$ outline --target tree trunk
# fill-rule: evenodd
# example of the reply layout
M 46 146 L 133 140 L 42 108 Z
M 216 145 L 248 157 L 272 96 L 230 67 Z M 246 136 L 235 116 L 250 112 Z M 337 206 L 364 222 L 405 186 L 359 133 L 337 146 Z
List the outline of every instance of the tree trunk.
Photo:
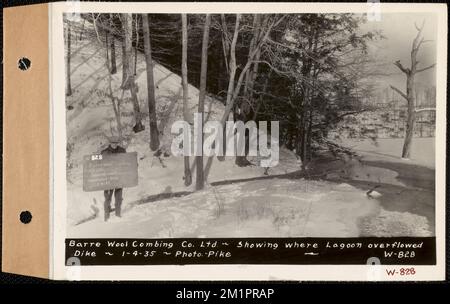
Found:
M 405 137 L 402 153 L 402 158 L 409 158 L 411 149 L 413 134 L 414 134 L 415 116 L 415 93 L 414 74 L 407 75 L 407 104 L 408 108 L 407 113 L 406 132 Z
M 71 53 L 71 30 L 70 21 L 67 21 L 67 44 L 66 63 L 66 96 L 71 96 L 72 94 L 71 81 L 71 71 L 70 67 L 71 57 L 70 59 Z
M 313 114 L 312 107 L 309 111 L 308 127 L 307 134 L 307 149 L 306 154 L 307 162 L 310 162 L 312 159 L 312 149 L 311 145 L 312 141 L 312 128 L 313 118 Z
M 306 147 L 307 137 L 306 120 L 306 116 L 307 114 L 305 108 L 303 111 L 301 122 L 301 140 L 300 155 L 302 162 L 302 169 L 305 169 L 306 161 Z
M 236 19 L 235 28 L 231 45 L 230 50 L 230 61 L 228 65 L 229 65 L 229 81 L 228 85 L 227 96 L 226 105 L 228 105 L 233 102 L 232 101 L 233 94 L 234 90 L 234 83 L 237 66 L 236 63 L 236 45 L 238 37 L 240 20 L 240 14 L 236 14 Z
M 296 151 L 297 149 L 297 154 L 300 158 L 302 162 L 302 170 L 304 170 L 307 162 L 308 138 L 308 129 L 309 107 L 308 105 L 309 101 L 310 89 L 306 84 L 302 90 L 301 97 L 301 110 L 299 123 L 298 128 L 298 132 L 299 134 L 297 140 L 297 144 Z
M 146 63 L 147 79 L 148 101 L 149 116 L 150 138 L 150 147 L 153 152 L 158 149 L 160 144 L 159 139 L 159 133 L 157 128 L 156 105 L 155 90 L 153 70 L 153 65 L 151 51 L 151 47 L 148 15 L 143 13 L 142 17 L 143 23 L 144 46 L 144 50 Z
M 224 47 L 224 51 L 229 51 L 229 56 L 230 58 L 227 64 L 229 77 L 226 100 L 226 110 L 222 118 L 222 125 L 224 126 L 229 118 L 229 115 L 232 109 L 234 110 L 233 103 L 234 84 L 237 66 L 236 61 L 236 47 L 239 31 L 239 27 L 241 15 L 240 14 L 236 14 L 235 28 L 231 44 L 229 47 L 225 42 Z M 223 151 L 226 151 L 226 144 L 228 140 L 225 127 L 223 129 Z M 222 16 L 224 31 L 228 31 L 225 25 L 225 18 L 226 17 Z M 218 161 L 224 161 L 226 157 L 222 156 L 218 156 Z M 225 36 L 228 37 L 228 32 L 225 32 Z M 228 52 L 225 57 L 227 59 Z
M 110 74 L 109 76 L 109 83 L 111 98 L 112 103 L 114 112 L 116 119 L 117 129 L 119 137 L 120 138 L 122 139 L 122 126 L 121 121 L 120 106 L 120 102 L 118 99 L 117 103 L 117 105 L 114 97 L 112 94 L 112 78 Z
M 252 165 L 250 164 L 252 163 L 248 161 L 246 157 L 248 155 L 249 149 L 249 130 L 245 129 L 244 136 L 245 149 L 244 151 L 245 155 L 236 155 L 235 160 L 235 164 L 240 167 L 244 167 Z M 244 124 L 249 121 L 247 114 L 242 112 L 240 113 L 235 113 L 235 121 L 242 121 Z M 236 149 L 238 149 L 237 145 L 236 144 Z
M 309 110 L 310 96 L 310 88 L 306 88 L 304 104 L 302 126 L 302 169 L 305 169 L 308 161 L 307 157 L 308 143 L 308 126 Z
M 138 52 L 139 34 L 139 24 L 138 15 L 136 15 L 136 20 L 135 35 L 134 52 L 134 76 L 138 75 L 137 74 L 137 64 Z
M 198 110 L 203 126 L 203 121 L 204 103 L 206 91 L 207 64 L 209 36 L 209 33 L 211 18 L 210 14 L 206 14 L 206 20 L 205 20 L 202 46 L 201 69 L 200 82 L 199 97 Z M 197 171 L 196 180 L 196 190 L 201 190 L 204 186 L 203 149 L 203 128 L 199 138 L 202 147 L 201 156 L 196 156 Z
M 123 39 L 122 42 L 122 83 L 121 87 L 125 89 L 127 77 L 128 63 L 128 61 L 126 53 L 126 46 L 125 39 Z
M 115 41 L 114 36 L 112 36 L 110 44 L 110 54 L 111 64 L 110 73 L 112 74 L 116 74 L 117 72 L 116 58 L 115 45 Z
M 184 120 L 190 123 L 192 122 L 189 111 L 188 98 L 189 98 L 188 91 L 188 85 L 187 54 L 188 37 L 187 28 L 187 15 L 182 13 L 182 75 L 183 97 L 183 112 Z M 186 186 L 192 185 L 192 177 L 190 168 L 190 164 L 189 155 L 184 155 L 184 182 Z
M 79 37 L 80 42 L 82 40 L 85 27 L 86 18 L 85 20 L 84 18 L 83 22 Z
M 108 71 L 110 71 L 110 67 L 109 52 L 109 36 L 108 31 L 105 31 L 105 41 L 106 57 L 107 67 Z
M 253 115 L 249 110 L 253 105 L 253 96 L 254 84 L 257 76 L 258 68 L 258 62 L 253 63 L 253 68 L 247 70 L 245 78 L 244 91 L 244 98 L 243 103 L 240 104 L 239 108 L 239 112 L 236 120 L 241 121 L 245 124 L 245 123 L 249 121 Z M 260 31 L 260 14 L 254 14 L 253 27 L 253 36 L 250 43 L 249 50 L 249 58 L 254 51 L 259 37 Z M 237 165 L 240 167 L 248 166 L 252 164 L 246 158 L 248 153 L 249 141 L 248 131 L 246 129 L 245 136 L 245 156 L 236 156 L 235 163 Z M 255 57 L 255 61 L 258 61 L 261 53 L 257 50 Z
M 124 46 L 125 50 L 124 57 L 124 64 L 126 61 L 126 69 L 124 68 L 125 73 L 124 76 L 125 77 L 122 84 L 122 88 L 130 90 L 133 106 L 135 119 L 135 125 L 132 130 L 136 133 L 143 131 L 145 128 L 142 123 L 140 110 L 139 103 L 137 96 L 137 86 L 135 82 L 133 68 L 130 63 L 132 55 L 132 34 L 133 22 L 131 14 L 122 14 L 122 19 L 124 30 Z
M 110 51 L 111 63 L 110 67 L 110 72 L 112 75 L 117 73 L 116 57 L 115 46 L 115 40 L 114 33 L 111 33 Z M 111 28 L 113 28 L 112 26 L 113 14 L 110 14 L 111 26 Z
M 268 74 L 265 78 L 263 85 L 262 90 L 259 94 L 257 104 L 257 106 L 253 114 L 252 120 L 256 121 L 260 107 L 261 107 L 264 101 L 264 97 L 267 91 L 270 77 L 272 73 L 272 70 L 270 70 Z
M 138 51 L 136 46 L 134 49 L 134 70 L 133 72 L 134 76 L 137 76 L 137 63 Z
M 247 99 L 251 101 L 253 94 L 254 83 L 256 79 L 258 68 L 259 63 L 255 62 L 253 65 L 253 69 L 249 69 L 247 72 L 245 83 L 244 93 Z M 254 26 L 253 32 L 253 36 L 250 43 L 249 52 L 249 57 L 253 53 L 254 49 L 259 38 L 260 32 L 261 31 L 260 26 L 261 22 L 260 21 L 260 15 L 255 13 L 254 17 L 253 28 Z M 255 57 L 255 61 L 259 61 L 260 53 L 259 50 Z
M 409 158 L 411 149 L 415 123 L 416 118 L 415 107 L 416 106 L 415 101 L 416 96 L 415 95 L 416 88 L 415 87 L 415 77 L 416 73 L 422 72 L 432 68 L 436 65 L 435 64 L 419 69 L 417 67 L 418 62 L 417 59 L 417 54 L 424 39 L 422 36 L 422 31 L 424 26 L 424 22 L 420 28 L 415 23 L 415 26 L 418 32 L 413 42 L 411 52 L 411 68 L 406 68 L 401 64 L 399 60 L 393 63 L 407 76 L 406 90 L 407 88 L 406 94 L 397 88 L 391 85 L 391 88 L 395 91 L 407 101 L 408 110 L 407 112 L 406 131 L 404 143 L 402 153 L 402 158 Z

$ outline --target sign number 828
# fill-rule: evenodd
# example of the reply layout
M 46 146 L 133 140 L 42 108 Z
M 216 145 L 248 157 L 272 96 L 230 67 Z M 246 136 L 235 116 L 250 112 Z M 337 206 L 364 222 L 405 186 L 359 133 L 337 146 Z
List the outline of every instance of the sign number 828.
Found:
M 91 160 L 102 160 L 102 155 L 100 154 L 98 155 L 93 155 L 91 156 Z

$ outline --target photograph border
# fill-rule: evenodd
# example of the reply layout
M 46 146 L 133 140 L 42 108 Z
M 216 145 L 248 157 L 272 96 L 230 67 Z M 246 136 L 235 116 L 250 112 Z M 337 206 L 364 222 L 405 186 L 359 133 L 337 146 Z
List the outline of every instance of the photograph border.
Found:
M 50 62 L 50 85 L 49 90 L 51 98 L 50 118 L 51 124 L 51 165 L 50 214 L 51 220 L 50 229 L 51 233 L 50 244 L 50 277 L 56 279 L 65 279 L 72 278 L 86 280 L 231 280 L 248 281 L 252 280 L 365 281 L 373 277 L 373 266 L 363 265 L 226 265 L 219 264 L 209 265 L 183 265 L 96 266 L 70 267 L 65 266 L 66 210 L 67 204 L 66 189 L 66 124 L 64 78 L 64 59 L 63 22 L 62 13 L 81 13 L 85 12 L 108 13 L 210 13 L 320 13 L 325 12 L 342 13 L 346 12 L 365 13 L 371 8 L 370 3 L 335 3 L 331 6 L 327 3 L 245 3 L 210 2 L 200 3 L 175 2 L 157 3 L 113 3 L 63 2 L 49 4 L 49 15 L 50 21 L 49 36 L 51 43 L 49 58 Z M 387 266 L 380 265 L 379 280 L 422 281 L 445 280 L 445 215 L 446 157 L 446 94 L 447 72 L 447 12 L 445 4 L 406 3 L 380 3 L 380 14 L 397 12 L 407 13 L 428 12 L 438 14 L 436 82 L 436 183 L 435 187 L 436 201 L 435 209 L 436 227 L 436 265 L 428 266 L 414 266 L 417 274 L 409 277 L 387 277 L 384 270 Z

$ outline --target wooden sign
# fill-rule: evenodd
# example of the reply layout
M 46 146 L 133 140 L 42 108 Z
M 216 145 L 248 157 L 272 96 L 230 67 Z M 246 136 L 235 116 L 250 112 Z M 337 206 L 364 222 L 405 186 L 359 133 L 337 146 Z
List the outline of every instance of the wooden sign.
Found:
M 83 191 L 96 191 L 113 189 L 118 188 L 133 187 L 138 185 L 137 160 L 137 152 L 127 153 L 107 154 L 103 155 L 99 154 L 85 156 L 83 162 Z

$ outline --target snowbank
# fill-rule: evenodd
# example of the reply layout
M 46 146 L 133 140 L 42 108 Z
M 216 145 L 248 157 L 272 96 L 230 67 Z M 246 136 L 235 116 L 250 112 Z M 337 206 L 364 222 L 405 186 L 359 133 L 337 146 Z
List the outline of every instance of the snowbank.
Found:
M 363 192 L 349 185 L 337 185 L 333 183 L 320 181 L 292 180 L 274 178 L 219 186 L 209 186 L 206 190 L 175 198 L 170 198 L 136 205 L 126 209 L 120 219 L 114 218 L 106 223 L 100 218 L 70 228 L 68 232 L 69 237 L 104 237 L 169 238 L 200 237 L 358 237 L 360 235 L 358 224 L 361 218 L 375 214 L 378 209 L 378 202 L 367 198 Z
M 428 222 L 426 217 L 406 212 L 386 211 L 388 210 L 381 209 L 377 216 L 372 218 L 367 218 L 362 221 L 362 236 L 389 237 L 406 236 L 423 237 L 432 236 Z

